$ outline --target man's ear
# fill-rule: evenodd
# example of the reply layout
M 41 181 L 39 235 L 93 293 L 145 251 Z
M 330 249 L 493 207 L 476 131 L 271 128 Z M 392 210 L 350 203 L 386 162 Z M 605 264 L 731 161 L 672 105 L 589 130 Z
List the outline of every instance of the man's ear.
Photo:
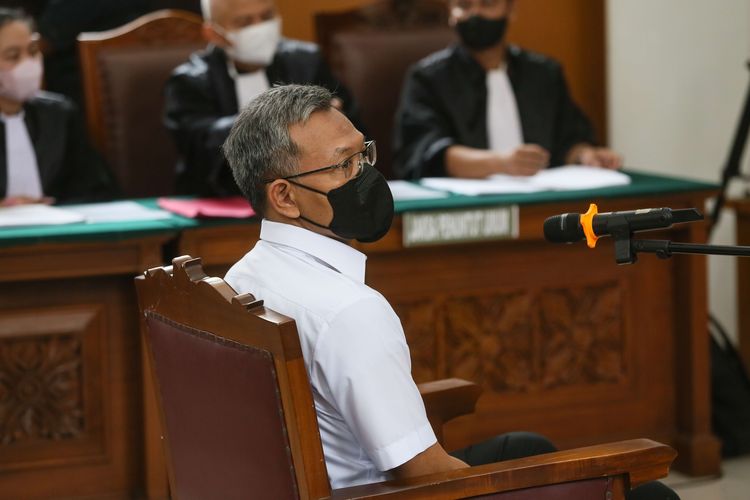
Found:
M 230 46 L 231 44 L 215 26 L 212 22 L 204 22 L 202 26 L 202 35 L 205 40 L 209 43 L 217 46 L 223 48 Z
M 297 203 L 295 193 L 289 181 L 282 179 L 276 179 L 266 187 L 267 207 L 267 211 L 274 211 L 290 219 L 298 219 L 301 213 Z

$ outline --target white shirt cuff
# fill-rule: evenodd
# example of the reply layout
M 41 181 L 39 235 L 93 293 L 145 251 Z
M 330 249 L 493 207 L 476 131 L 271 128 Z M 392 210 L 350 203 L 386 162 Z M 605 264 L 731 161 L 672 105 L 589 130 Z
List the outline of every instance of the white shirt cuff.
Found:
M 380 471 L 386 471 L 402 465 L 437 442 L 435 435 L 431 426 L 427 424 L 386 447 L 375 450 L 368 450 L 371 459 Z

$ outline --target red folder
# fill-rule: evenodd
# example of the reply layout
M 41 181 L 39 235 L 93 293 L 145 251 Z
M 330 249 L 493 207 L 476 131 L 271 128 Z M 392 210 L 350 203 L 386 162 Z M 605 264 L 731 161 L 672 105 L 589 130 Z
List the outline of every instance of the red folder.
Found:
M 237 196 L 226 198 L 196 198 L 192 199 L 160 198 L 157 201 L 159 207 L 185 217 L 191 218 L 206 217 L 229 218 L 249 218 L 255 214 L 254 210 L 245 198 Z

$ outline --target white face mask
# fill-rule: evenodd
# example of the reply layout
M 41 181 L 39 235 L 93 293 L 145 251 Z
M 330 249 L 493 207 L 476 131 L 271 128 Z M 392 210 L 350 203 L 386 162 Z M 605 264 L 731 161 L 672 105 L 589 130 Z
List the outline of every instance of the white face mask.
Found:
M 239 30 L 227 33 L 225 37 L 233 45 L 225 50 L 232 59 L 244 63 L 266 66 L 272 61 L 278 44 L 281 37 L 281 21 L 279 17 L 260 23 L 248 26 Z
M 27 59 L 20 63 L 10 70 L 0 71 L 0 96 L 10 99 L 16 102 L 24 102 L 35 96 L 40 90 L 43 71 L 41 55 L 36 57 Z

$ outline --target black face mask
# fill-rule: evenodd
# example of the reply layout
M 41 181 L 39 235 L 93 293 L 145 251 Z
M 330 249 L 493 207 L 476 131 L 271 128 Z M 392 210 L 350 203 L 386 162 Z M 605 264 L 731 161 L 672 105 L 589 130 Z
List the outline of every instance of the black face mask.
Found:
M 365 165 L 361 174 L 341 186 L 326 193 L 297 182 L 290 180 L 292 183 L 327 197 L 333 211 L 333 218 L 329 226 L 324 226 L 301 215 L 300 218 L 316 226 L 330 230 L 339 237 L 346 240 L 355 239 L 364 243 L 377 241 L 385 235 L 390 228 L 394 213 L 394 204 L 391 192 L 387 182 L 380 172 L 370 165 Z
M 463 43 L 469 48 L 475 50 L 482 50 L 494 46 L 504 38 L 508 24 L 506 16 L 496 19 L 488 19 L 478 15 L 474 15 L 463 21 L 456 23 L 456 29 Z

